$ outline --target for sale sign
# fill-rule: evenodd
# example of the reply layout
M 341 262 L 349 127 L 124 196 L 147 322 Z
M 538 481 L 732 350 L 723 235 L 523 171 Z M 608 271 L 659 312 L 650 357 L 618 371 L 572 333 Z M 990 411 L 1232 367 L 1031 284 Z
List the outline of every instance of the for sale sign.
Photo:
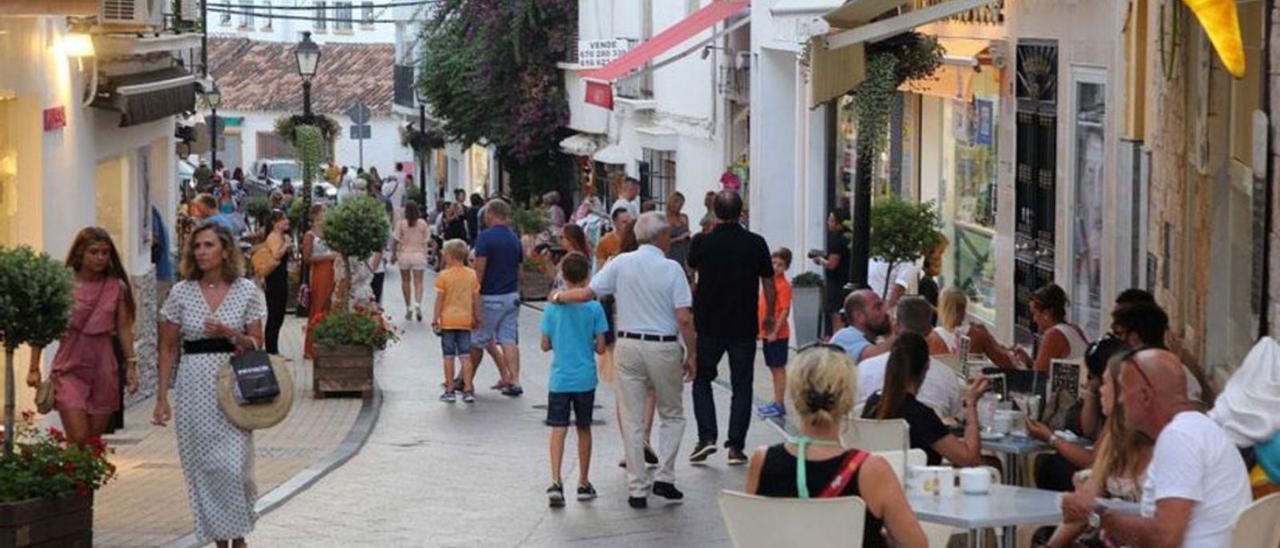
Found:
M 579 40 L 578 45 L 578 64 L 584 68 L 595 68 L 604 67 L 630 50 L 634 43 L 631 39 L 620 38 L 602 40 Z

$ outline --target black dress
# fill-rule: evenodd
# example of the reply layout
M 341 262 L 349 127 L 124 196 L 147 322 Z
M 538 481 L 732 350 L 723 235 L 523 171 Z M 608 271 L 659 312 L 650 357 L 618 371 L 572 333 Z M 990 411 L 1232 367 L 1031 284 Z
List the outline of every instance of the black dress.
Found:
M 271 354 L 278 354 L 279 333 L 283 323 L 287 304 L 288 288 L 288 263 L 290 254 L 286 252 L 278 266 L 264 278 L 264 291 L 268 314 L 265 330 L 265 339 L 266 351 Z
M 942 456 L 932 448 L 933 444 L 950 433 L 950 431 L 931 408 L 919 402 L 914 395 L 908 393 L 897 411 L 889 414 L 886 418 L 893 419 L 903 419 L 908 423 L 910 448 L 923 450 L 927 457 L 927 464 L 932 466 L 941 464 Z M 862 419 L 875 419 L 881 396 L 880 392 L 876 392 L 865 403 Z
M 786 450 L 785 443 L 768 447 L 761 471 L 757 493 L 761 496 L 784 498 L 797 498 L 796 477 L 797 458 Z M 810 495 L 814 496 L 823 491 L 840 471 L 846 458 L 855 449 L 851 449 L 828 460 L 806 460 L 806 476 Z M 887 542 L 881 533 L 884 521 L 867 510 L 865 514 L 863 542 L 862 547 L 873 548 L 887 546 Z M 858 479 L 862 470 L 860 466 L 842 492 L 841 496 L 860 496 L 859 483 Z

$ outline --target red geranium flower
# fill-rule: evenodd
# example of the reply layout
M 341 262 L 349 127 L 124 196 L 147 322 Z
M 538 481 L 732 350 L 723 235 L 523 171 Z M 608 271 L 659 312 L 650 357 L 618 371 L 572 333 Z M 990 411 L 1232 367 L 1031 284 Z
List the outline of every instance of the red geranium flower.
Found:
M 69 475 L 73 474 L 76 470 L 76 465 L 72 462 L 68 462 L 63 464 L 63 469 L 66 474 Z
M 54 439 L 61 442 L 65 440 L 65 436 L 62 431 L 61 431 L 55 427 L 49 427 L 48 432 Z

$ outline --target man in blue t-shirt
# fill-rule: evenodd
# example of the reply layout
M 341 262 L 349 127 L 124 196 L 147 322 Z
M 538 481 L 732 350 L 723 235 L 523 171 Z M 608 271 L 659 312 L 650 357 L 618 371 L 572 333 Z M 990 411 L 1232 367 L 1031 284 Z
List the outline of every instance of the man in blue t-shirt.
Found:
M 830 340 L 830 344 L 840 346 L 856 364 L 865 359 L 888 351 L 888 340 L 876 343 L 877 338 L 889 334 L 891 325 L 889 315 L 884 308 L 884 302 L 876 292 L 868 289 L 861 289 L 850 294 L 844 301 L 844 313 L 848 326 L 837 331 Z
M 511 212 L 510 205 L 500 199 L 493 199 L 485 207 L 484 219 L 487 229 L 479 233 L 474 246 L 475 256 L 474 268 L 481 283 L 480 292 L 483 304 L 483 312 L 479 328 L 472 333 L 471 358 L 477 369 L 483 358 L 483 353 L 486 348 L 498 367 L 501 379 L 497 387 L 507 396 L 518 396 L 523 393 L 519 380 L 520 365 L 518 349 L 519 271 L 524 258 L 520 238 L 506 225 Z
M 541 324 L 541 347 L 544 352 L 554 350 L 549 383 L 548 407 L 546 423 L 552 427 L 551 450 L 552 484 L 547 490 L 550 507 L 564 506 L 564 495 L 561 480 L 561 466 L 570 413 L 572 408 L 578 435 L 578 458 L 580 471 L 577 492 L 578 501 L 595 499 L 596 493 L 588 478 L 591 452 L 591 426 L 595 392 L 598 383 L 595 354 L 604 354 L 608 325 L 602 306 L 596 301 L 576 304 L 550 304 L 545 311 Z M 559 268 L 568 288 L 586 287 L 591 264 L 585 255 L 574 251 L 563 258 Z

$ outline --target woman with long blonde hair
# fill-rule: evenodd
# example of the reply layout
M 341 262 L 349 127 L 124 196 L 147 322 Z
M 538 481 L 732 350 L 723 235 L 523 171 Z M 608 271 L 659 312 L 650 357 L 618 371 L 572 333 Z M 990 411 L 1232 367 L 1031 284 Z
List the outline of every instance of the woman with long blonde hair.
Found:
M 108 231 L 98 227 L 86 227 L 76 235 L 65 262 L 74 274 L 74 304 L 67 329 L 54 356 L 50 374 L 55 387 L 55 404 L 70 443 L 83 446 L 91 439 L 106 432 L 112 414 L 121 408 L 119 389 L 121 360 L 126 364 L 125 381 L 128 391 L 133 394 L 138 389 L 138 369 L 133 344 L 133 324 L 137 312 L 128 275 Z M 38 387 L 41 381 L 41 347 L 32 351 L 27 386 Z
M 961 288 L 954 286 L 949 286 L 941 292 L 938 302 L 938 324 L 927 336 L 930 355 L 957 355 L 960 350 L 960 341 L 962 337 L 968 337 L 970 341 L 968 353 L 985 355 L 995 365 L 1002 368 L 1014 368 L 1013 359 L 999 344 L 983 324 L 969 321 L 967 317 L 968 298 Z
M 771 497 L 798 498 L 859 496 L 866 502 L 863 547 L 887 546 L 924 547 L 927 541 L 893 471 L 885 459 L 854 448 L 846 448 L 840 440 L 841 422 L 851 409 L 856 395 L 856 366 L 839 346 L 815 345 L 800 351 L 788 367 L 791 380 L 788 386 L 800 423 L 800 436 L 786 443 L 758 448 L 751 457 L 745 489 L 747 493 Z M 882 528 L 887 531 L 888 538 L 881 534 Z
M 1062 502 L 1064 521 L 1057 529 L 1048 544 L 1057 547 L 1073 545 L 1078 537 L 1088 531 L 1088 516 L 1093 510 L 1086 501 L 1104 497 L 1136 502 L 1141 499 L 1142 482 L 1152 457 L 1154 442 L 1150 437 L 1125 425 L 1124 408 L 1118 396 L 1120 372 L 1133 352 L 1126 352 L 1113 357 L 1109 362 L 1100 391 L 1101 408 L 1107 418 L 1094 452 L 1094 464 L 1091 470 L 1080 471 L 1076 476 L 1077 488 L 1075 492 L 1065 495 Z

